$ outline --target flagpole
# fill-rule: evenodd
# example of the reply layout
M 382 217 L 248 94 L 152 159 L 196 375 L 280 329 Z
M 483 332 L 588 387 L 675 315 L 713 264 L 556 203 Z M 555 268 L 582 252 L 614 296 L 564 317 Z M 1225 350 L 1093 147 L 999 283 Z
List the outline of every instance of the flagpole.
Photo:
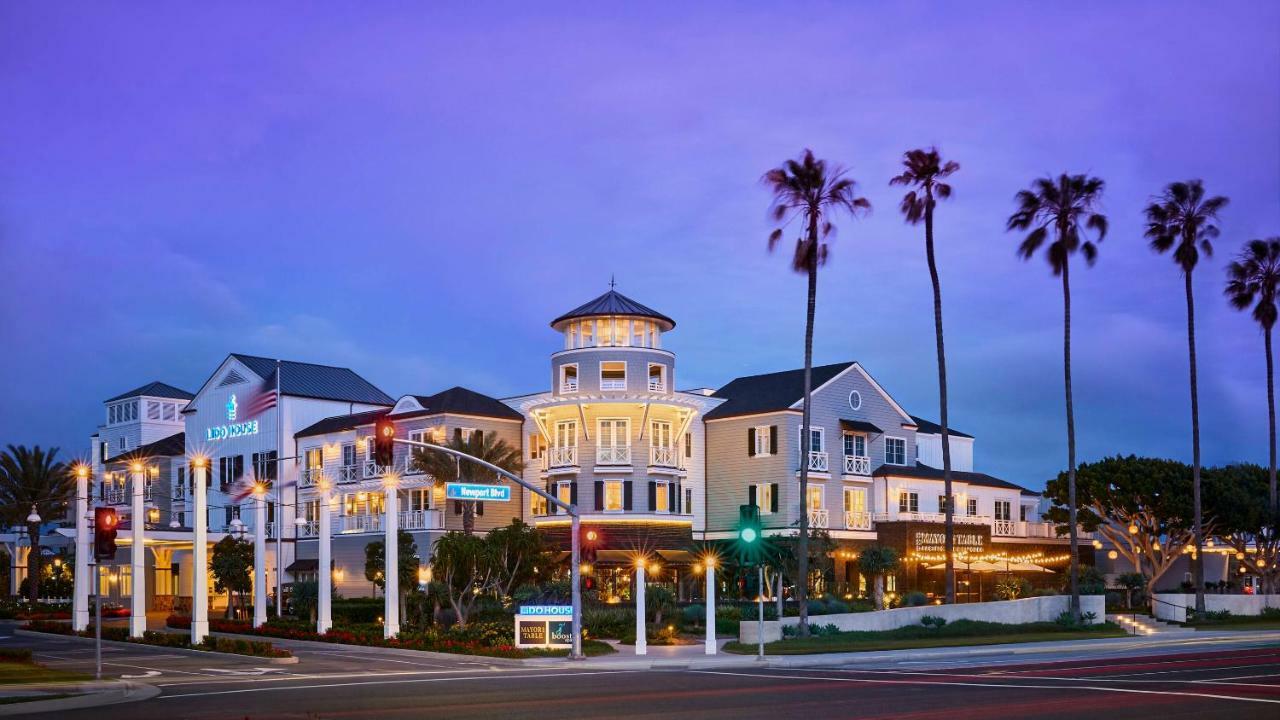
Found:
M 283 449 L 283 436 L 282 399 L 280 395 L 281 383 L 281 361 L 276 359 L 276 402 L 275 407 L 277 415 L 277 459 L 275 463 L 276 477 L 273 482 L 276 502 L 275 517 L 276 553 L 275 557 L 276 597 L 276 614 L 278 618 L 282 617 L 283 608 L 282 587 L 282 537 L 285 524 L 283 520 L 282 474 L 281 457 L 280 453 Z

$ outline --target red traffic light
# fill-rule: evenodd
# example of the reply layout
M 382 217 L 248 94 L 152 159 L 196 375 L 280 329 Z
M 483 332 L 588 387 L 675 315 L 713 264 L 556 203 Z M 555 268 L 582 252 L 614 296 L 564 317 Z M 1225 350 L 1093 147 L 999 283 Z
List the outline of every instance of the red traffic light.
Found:
M 112 558 L 116 552 L 116 539 L 118 527 L 118 516 L 115 508 L 103 507 L 96 507 L 94 511 L 94 549 L 95 557 L 100 560 Z
M 376 421 L 374 439 L 374 459 L 376 464 L 383 467 L 390 467 L 393 463 L 393 454 L 394 440 L 396 433 L 394 422 L 388 418 L 384 417 Z

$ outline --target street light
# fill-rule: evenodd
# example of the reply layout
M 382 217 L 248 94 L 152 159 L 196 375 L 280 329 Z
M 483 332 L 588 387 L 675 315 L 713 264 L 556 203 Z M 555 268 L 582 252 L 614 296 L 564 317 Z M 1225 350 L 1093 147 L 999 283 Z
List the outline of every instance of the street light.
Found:
M 41 518 L 37 511 L 36 505 L 34 503 L 31 507 L 31 513 L 26 517 L 26 522 L 30 524 L 38 524 L 42 522 Z

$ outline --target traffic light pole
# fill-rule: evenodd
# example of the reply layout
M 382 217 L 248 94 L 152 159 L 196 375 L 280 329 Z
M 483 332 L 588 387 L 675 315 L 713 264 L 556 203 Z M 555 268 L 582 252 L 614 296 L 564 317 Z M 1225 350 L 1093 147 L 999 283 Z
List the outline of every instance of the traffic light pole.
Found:
M 763 611 L 764 583 L 764 567 L 761 563 L 758 567 L 758 627 L 757 631 L 758 637 L 758 648 L 757 661 L 764 661 L 764 615 Z
M 517 475 L 486 461 L 446 446 L 394 437 L 393 442 L 426 450 L 442 452 L 484 467 L 545 499 L 550 503 L 565 510 L 571 520 L 571 568 L 572 646 L 570 652 L 570 659 L 583 659 L 581 643 L 582 633 L 582 617 L 580 579 L 581 550 L 580 545 L 580 516 L 576 505 L 564 502 L 557 497 L 527 482 Z
M 101 627 L 102 623 L 101 608 L 101 563 L 95 559 L 94 569 L 96 578 L 94 595 L 95 599 L 95 678 L 100 681 L 102 677 L 101 640 Z

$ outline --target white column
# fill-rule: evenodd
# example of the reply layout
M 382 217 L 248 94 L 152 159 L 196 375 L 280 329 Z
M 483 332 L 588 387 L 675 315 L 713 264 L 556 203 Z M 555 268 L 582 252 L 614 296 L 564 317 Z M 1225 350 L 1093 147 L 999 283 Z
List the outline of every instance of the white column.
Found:
M 267 519 L 266 509 L 267 501 L 264 491 L 255 493 L 256 502 L 254 524 L 254 571 L 253 594 L 253 627 L 259 627 L 266 623 L 267 609 L 266 555 L 265 530 Z
M 317 594 L 317 633 L 324 634 L 332 627 L 331 608 L 332 581 L 331 562 L 331 523 L 328 484 L 322 480 L 318 516 L 318 564 L 317 577 L 318 581 Z
M 193 463 L 193 526 L 192 575 L 192 606 L 191 639 L 192 644 L 200 644 L 208 635 L 208 580 L 207 535 L 208 531 L 206 482 L 208 473 L 207 460 L 198 457 Z
M 647 642 L 645 617 L 646 613 L 645 604 L 645 568 L 643 560 L 636 563 L 635 581 L 633 591 L 636 602 L 636 632 L 635 655 L 647 655 Z
M 79 465 L 76 476 L 76 497 L 74 505 L 76 535 L 74 577 L 73 616 L 73 629 L 78 632 L 87 629 L 89 621 L 88 600 L 90 591 L 89 556 L 94 552 L 89 537 L 87 516 L 88 506 L 89 476 L 86 468 Z
M 131 556 L 131 582 L 132 586 L 129 631 L 130 637 L 141 637 L 146 629 L 146 590 L 145 513 L 144 500 L 145 478 L 144 468 L 139 464 L 133 466 L 131 476 L 132 491 L 131 526 L 132 535 Z
M 19 567 L 19 547 L 17 543 L 6 543 L 5 548 L 7 553 L 11 559 L 11 565 L 9 574 L 9 583 L 8 594 L 12 596 L 17 595 L 20 586 Z
M 384 556 L 385 560 L 384 575 L 385 590 L 384 595 L 384 638 L 389 639 L 397 636 L 400 629 L 399 615 L 398 540 L 398 492 L 396 480 L 392 478 L 387 481 L 384 504 L 385 510 L 384 534 L 385 540 Z
M 705 563 L 706 585 L 705 622 L 706 627 L 705 654 L 710 655 L 716 655 L 715 619 L 716 615 L 715 606 L 715 566 L 713 561 L 709 559 Z

